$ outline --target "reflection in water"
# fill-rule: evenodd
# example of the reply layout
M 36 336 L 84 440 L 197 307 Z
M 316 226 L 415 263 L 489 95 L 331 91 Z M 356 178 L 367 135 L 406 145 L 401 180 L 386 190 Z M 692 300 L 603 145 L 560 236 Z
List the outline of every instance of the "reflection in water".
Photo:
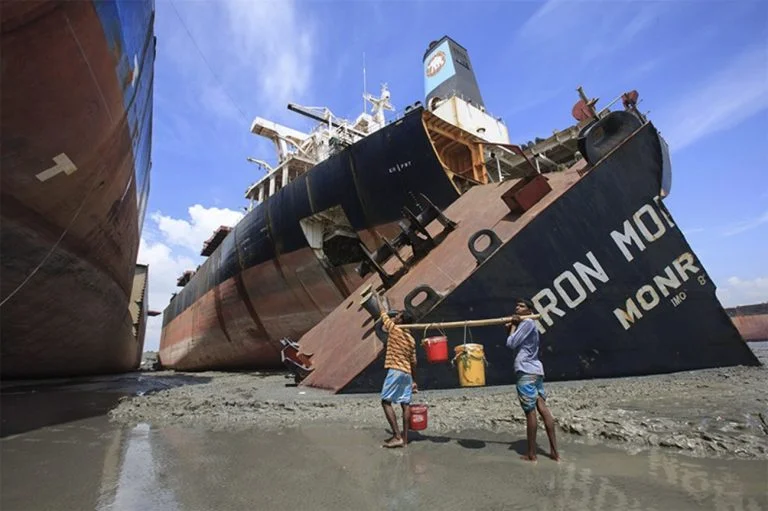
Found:
M 116 511 L 142 508 L 175 511 L 180 509 L 175 500 L 173 491 L 167 487 L 164 473 L 160 464 L 153 456 L 152 433 L 149 424 L 139 424 L 120 437 L 125 440 L 121 445 L 119 470 L 115 471 L 106 469 L 111 459 L 108 455 L 101 487 L 97 511 Z
M 2 451 L 1 509 L 95 509 L 102 511 L 149 509 L 161 511 L 223 509 L 388 509 L 457 509 L 588 509 L 592 510 L 705 509 L 744 511 L 768 510 L 766 493 L 767 461 L 721 461 L 687 458 L 659 450 L 631 455 L 604 447 L 563 442 L 565 461 L 558 464 L 542 456 L 536 465 L 521 461 L 517 452 L 521 440 L 479 433 L 453 437 L 418 437 L 407 450 L 390 450 L 379 448 L 386 435 L 382 430 L 363 430 L 313 425 L 281 432 L 266 432 L 254 429 L 235 432 L 176 428 L 153 428 L 143 423 L 133 428 L 120 428 L 102 417 L 82 420 L 63 427 L 44 428 L 0 440 Z
M 420 498 L 419 489 L 419 485 L 414 478 L 414 464 L 411 456 L 405 455 L 395 456 L 395 460 L 391 467 L 386 467 L 390 471 L 390 477 L 381 477 L 386 482 L 383 491 L 386 496 L 385 501 L 385 509 L 392 511 L 396 511 L 404 509 L 418 509 L 422 503 Z
M 550 476 L 548 488 L 556 497 L 554 503 L 542 502 L 538 509 L 588 509 L 597 511 L 618 509 L 635 510 L 646 509 L 648 498 L 663 502 L 671 500 L 673 496 L 663 495 L 681 489 L 697 507 L 726 511 L 759 511 L 765 509 L 768 486 L 768 463 L 754 462 L 756 488 L 758 496 L 762 491 L 762 504 L 757 500 L 761 497 L 749 496 L 749 489 L 736 474 L 724 466 L 708 468 L 697 462 L 672 455 L 665 454 L 656 449 L 648 453 L 648 483 L 653 486 L 655 495 L 630 496 L 622 487 L 636 488 L 631 481 L 625 480 L 627 473 L 633 473 L 637 461 L 645 461 L 643 456 L 624 457 L 621 468 L 613 472 L 612 476 L 597 476 L 592 468 L 585 468 L 583 463 L 566 461 Z M 647 483 L 637 476 L 634 482 L 640 485 Z
M 555 497 L 556 504 L 543 501 L 538 509 L 546 510 L 550 509 L 631 510 L 647 509 L 648 498 L 655 499 L 660 503 L 672 501 L 674 490 L 682 490 L 696 506 L 717 511 L 760 511 L 766 508 L 768 497 L 768 464 L 764 462 L 753 462 L 755 489 L 758 497 L 749 494 L 750 490 L 740 477 L 726 466 L 714 466 L 717 462 L 707 462 L 708 467 L 693 460 L 663 453 L 659 448 L 648 452 L 647 465 L 648 482 L 654 489 L 654 495 L 631 496 L 614 482 L 634 490 L 636 486 L 625 480 L 627 473 L 632 473 L 638 461 L 645 461 L 645 456 L 625 456 L 620 469 L 613 471 L 613 476 L 596 476 L 592 468 L 580 468 L 581 462 L 562 462 L 559 470 L 550 476 L 548 488 Z M 640 486 L 647 483 L 637 476 L 634 482 Z
M 658 448 L 650 453 L 649 463 L 651 476 L 662 480 L 670 485 L 680 487 L 695 500 L 703 505 L 710 503 L 715 510 L 744 511 L 757 511 L 762 509 L 756 498 L 745 495 L 746 489 L 742 481 L 735 474 L 724 467 L 717 467 L 716 471 L 707 471 L 700 464 L 663 454 Z M 756 465 L 758 478 L 762 474 L 764 485 L 764 495 L 768 493 L 768 466 L 764 463 Z
M 5 437 L 41 428 L 55 426 L 93 417 L 99 417 L 104 415 L 117 404 L 123 396 L 142 395 L 182 385 L 193 385 L 207 382 L 211 379 L 206 377 L 172 374 L 168 375 L 147 377 L 138 372 L 116 375 L 56 379 L 52 380 L 8 380 L 0 382 L 0 407 L 2 411 L 0 426 L 0 437 Z

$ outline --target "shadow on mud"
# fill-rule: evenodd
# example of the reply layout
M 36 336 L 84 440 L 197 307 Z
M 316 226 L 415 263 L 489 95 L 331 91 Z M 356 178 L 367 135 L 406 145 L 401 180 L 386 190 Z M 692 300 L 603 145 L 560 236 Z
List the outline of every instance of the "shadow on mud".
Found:
M 150 375 L 137 372 L 128 374 L 47 380 L 25 381 L 27 380 L 4 381 L 0 390 L 0 410 L 1 408 L 0 438 L 23 433 L 43 427 L 56 425 L 105 414 L 119 403 L 120 398 L 148 394 L 179 386 L 206 383 L 212 378 L 185 374 Z
M 516 440 L 511 442 L 492 440 L 484 440 L 461 437 L 453 435 L 424 435 L 414 431 L 409 431 L 409 442 L 421 442 L 425 441 L 443 444 L 453 442 L 466 449 L 476 450 L 485 448 L 488 444 L 507 445 L 508 449 L 516 452 L 522 456 L 527 453 L 527 441 L 524 439 Z M 547 455 L 549 454 L 540 447 L 542 446 L 537 445 L 537 455 Z M 543 441 L 540 437 L 538 441 Z

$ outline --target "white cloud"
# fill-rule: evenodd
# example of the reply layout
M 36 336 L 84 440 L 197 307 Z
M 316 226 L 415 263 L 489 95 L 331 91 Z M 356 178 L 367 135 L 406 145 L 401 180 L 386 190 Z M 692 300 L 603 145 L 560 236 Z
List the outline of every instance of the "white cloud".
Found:
M 310 17 L 304 15 L 294 0 L 274 1 L 259 1 L 229 0 L 225 5 L 228 13 L 229 25 L 241 49 L 240 60 L 257 68 L 257 78 L 261 91 L 269 97 L 270 101 L 278 102 L 280 108 L 284 109 L 287 101 L 294 101 L 305 93 L 309 87 L 313 69 L 314 53 L 313 39 L 315 28 Z
M 212 235 L 215 229 L 222 225 L 233 227 L 244 216 L 242 212 L 214 207 L 208 208 L 198 204 L 188 208 L 189 217 L 185 219 L 175 218 L 156 212 L 151 215 L 148 221 L 153 223 L 146 227 L 147 236 L 142 238 L 138 258 L 139 263 L 149 265 L 148 305 L 151 310 L 163 311 L 168 304 L 173 293 L 180 291 L 176 284 L 178 278 L 185 270 L 194 270 L 205 260 L 199 254 L 202 248 L 202 243 Z M 162 323 L 162 316 L 149 318 L 145 337 L 145 351 L 156 351 L 159 346 Z
M 730 65 L 715 72 L 695 90 L 676 100 L 671 107 L 658 115 L 657 125 L 663 130 L 663 134 L 673 150 L 679 150 L 707 136 L 736 126 L 750 117 L 768 108 L 768 50 L 763 44 L 753 48 L 749 48 L 733 59 Z
M 742 233 L 749 230 L 756 228 L 763 224 L 768 223 L 768 211 L 765 211 L 763 214 L 755 218 L 748 220 L 739 222 L 727 228 L 723 234 L 726 236 L 730 236 Z
M 209 238 L 218 227 L 223 226 L 233 227 L 242 217 L 244 213 L 229 209 L 212 207 L 208 208 L 197 204 L 188 208 L 189 219 L 179 219 L 164 215 L 159 211 L 151 214 L 151 220 L 155 222 L 165 241 L 169 244 L 184 247 L 196 253 L 201 251 L 203 242 Z
M 535 50 L 536 48 L 546 53 L 561 52 L 564 45 L 572 45 L 574 34 L 579 34 L 579 49 L 576 60 L 585 65 L 599 58 L 617 53 L 653 24 L 668 6 L 661 2 L 633 2 L 627 1 L 605 2 L 588 2 L 557 0 L 549 0 L 540 7 L 522 26 L 517 34 L 518 41 Z M 574 60 L 573 54 L 564 53 L 570 61 Z
M 513 106 L 499 112 L 504 117 L 516 115 L 550 101 L 575 101 L 575 86 L 580 83 L 590 90 L 596 87 L 589 85 L 589 77 L 600 76 L 605 66 L 611 66 L 607 75 L 616 80 L 629 71 L 637 76 L 652 69 L 657 63 L 649 61 L 638 71 L 639 63 L 626 64 L 628 56 L 634 57 L 633 45 L 647 33 L 657 20 L 676 7 L 669 2 L 591 1 L 549 0 L 541 5 L 523 24 L 512 40 L 508 56 L 515 62 L 525 62 L 525 79 L 515 83 L 516 93 L 521 100 L 515 101 Z M 573 123 L 570 115 L 563 115 L 563 121 Z M 533 139 L 531 135 L 513 140 Z M 574 47 L 574 41 L 578 41 L 577 49 L 567 51 Z M 561 82 L 566 84 L 564 88 L 556 85 Z M 556 74 L 561 80 L 551 80 Z M 568 97 L 561 95 L 568 90 Z
M 568 8 L 568 4 L 562 0 L 549 0 L 542 5 L 521 27 L 518 32 L 519 37 L 530 39 L 540 39 L 548 36 L 555 31 L 547 30 L 548 25 L 550 28 L 552 23 L 556 22 L 561 25 L 569 23 L 572 24 L 577 21 L 568 16 L 563 16 L 555 18 L 554 16 L 558 8 Z
M 228 118 L 237 113 L 238 122 L 243 122 L 237 109 L 245 109 L 243 115 L 250 115 L 248 105 L 266 113 L 283 112 L 288 101 L 299 101 L 310 88 L 314 68 L 316 45 L 316 22 L 293 0 L 222 0 L 211 4 L 201 3 L 178 3 L 177 10 L 186 27 L 178 26 L 174 28 L 175 36 L 169 43 L 174 61 L 200 89 L 194 97 L 212 112 Z M 189 35 L 185 33 L 187 28 L 203 56 L 195 55 L 198 50 L 190 46 Z M 228 96 L 238 103 L 237 108 L 224 106 L 232 103 Z
M 662 4 L 654 2 L 634 3 L 627 11 L 622 9 L 612 12 L 607 16 L 601 16 L 598 21 L 593 18 L 593 22 L 597 21 L 600 33 L 599 37 L 592 37 L 581 51 L 581 59 L 583 64 L 587 64 L 615 53 L 627 46 L 639 35 L 653 24 L 658 18 Z M 583 9 L 583 4 L 576 3 L 572 6 Z M 627 20 L 626 13 L 631 12 L 632 16 Z M 615 27 L 622 27 L 617 31 Z
M 168 304 L 173 293 L 179 290 L 176 286 L 176 279 L 186 270 L 196 268 L 197 264 L 192 258 L 182 255 L 174 254 L 171 248 L 161 242 L 152 242 L 142 237 L 139 251 L 138 262 L 149 266 L 148 290 L 148 306 L 150 310 L 162 311 Z M 145 337 L 144 351 L 158 351 L 162 322 L 162 316 L 149 317 Z
M 760 277 L 744 280 L 735 276 L 727 279 L 727 284 L 723 286 L 719 286 L 717 290 L 718 297 L 723 305 L 727 307 L 760 303 L 768 301 L 768 277 Z

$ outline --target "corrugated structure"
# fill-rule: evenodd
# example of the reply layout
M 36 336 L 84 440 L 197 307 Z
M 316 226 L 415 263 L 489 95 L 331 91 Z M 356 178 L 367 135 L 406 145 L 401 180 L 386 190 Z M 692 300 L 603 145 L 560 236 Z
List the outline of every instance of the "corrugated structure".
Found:
M 141 228 L 149 192 L 155 47 L 154 28 L 154 4 L 152 0 L 78 1 L 7 1 L 2 2 L 2 91 L 1 100 L 2 148 L 0 260 L 0 309 L 2 337 L 2 374 L 3 378 L 52 376 L 125 371 L 136 367 L 143 347 L 135 336 L 129 306 Z
M 501 317 L 513 314 L 515 296 L 532 299 L 538 313 L 542 342 L 541 358 L 549 380 L 653 374 L 718 366 L 759 363 L 744 343 L 715 296 L 715 287 L 661 200 L 665 151 L 654 127 L 647 122 L 596 164 L 546 176 L 552 189 L 526 211 L 510 211 L 504 200 L 515 181 L 475 187 L 446 209 L 445 216 L 459 224 L 428 256 L 414 265 L 393 287 L 385 286 L 377 275 L 360 287 L 381 290 L 393 305 L 405 306 L 420 324 Z M 376 391 L 384 380 L 383 349 L 371 316 L 358 305 L 359 297 L 347 301 L 300 339 L 301 350 L 313 354 L 314 370 L 301 384 L 338 391 Z M 489 386 L 514 383 L 513 353 L 505 347 L 506 333 L 502 326 L 447 331 L 450 350 L 464 342 L 482 343 L 487 360 L 486 381 Z M 419 349 L 418 383 L 425 388 L 458 387 L 456 369 L 448 364 L 427 366 L 423 350 Z M 476 257 L 470 246 L 474 233 L 489 232 L 496 240 Z M 387 263 L 390 273 L 401 264 L 393 257 Z M 438 331 L 413 332 L 417 340 Z M 602 127 L 611 136 L 609 115 Z M 431 225 L 434 235 L 442 226 Z
M 768 302 L 756 304 L 739 306 L 725 309 L 745 341 L 751 342 L 768 341 Z
M 142 264 L 136 264 L 129 308 L 133 324 L 133 333 L 139 345 L 143 347 L 146 329 L 146 325 L 148 316 L 147 288 L 149 273 L 148 265 Z M 139 358 L 138 364 L 140 363 L 141 351 L 136 353 Z

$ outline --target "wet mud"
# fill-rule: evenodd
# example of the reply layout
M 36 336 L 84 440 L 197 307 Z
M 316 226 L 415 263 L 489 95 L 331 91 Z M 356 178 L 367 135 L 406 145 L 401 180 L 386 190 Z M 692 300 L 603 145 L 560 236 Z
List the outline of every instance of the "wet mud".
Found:
M 268 510 L 394 510 L 427 509 L 453 510 L 574 509 L 604 510 L 701 509 L 757 511 L 768 509 L 764 483 L 768 461 L 695 459 L 657 448 L 632 455 L 600 445 L 585 445 L 564 439 L 561 443 L 562 462 L 558 463 L 541 456 L 536 464 L 520 460 L 525 445 L 518 435 L 471 431 L 442 435 L 430 430 L 414 437 L 407 449 L 383 449 L 379 446 L 385 435 L 382 428 L 355 428 L 310 423 L 286 430 L 266 431 L 253 427 L 239 431 L 213 431 L 207 428 L 147 425 L 121 426 L 102 417 L 92 417 L 3 439 L 0 508 L 17 511 L 78 510 L 117 511 L 143 509 L 178 511 L 263 509 Z
M 578 441 L 598 441 L 634 452 L 655 448 L 700 457 L 768 460 L 768 371 L 763 367 L 736 367 L 642 377 L 547 383 L 548 400 L 561 436 L 566 435 Z M 314 389 L 294 386 L 285 375 L 250 373 L 212 373 L 193 373 L 206 381 L 197 385 L 176 387 L 133 398 L 124 398 L 110 413 L 110 418 L 117 423 L 132 425 L 143 422 L 166 426 L 204 426 L 214 430 L 234 430 L 256 427 L 265 430 L 275 430 L 315 423 L 335 424 L 353 428 L 384 427 L 385 421 L 377 394 L 333 395 Z M 524 416 L 518 404 L 514 387 L 493 387 L 433 391 L 423 390 L 415 395 L 414 402 L 426 403 L 429 408 L 429 431 L 435 433 L 458 432 L 470 429 L 498 433 L 512 433 L 524 436 Z M 164 372 L 153 374 L 161 378 Z

